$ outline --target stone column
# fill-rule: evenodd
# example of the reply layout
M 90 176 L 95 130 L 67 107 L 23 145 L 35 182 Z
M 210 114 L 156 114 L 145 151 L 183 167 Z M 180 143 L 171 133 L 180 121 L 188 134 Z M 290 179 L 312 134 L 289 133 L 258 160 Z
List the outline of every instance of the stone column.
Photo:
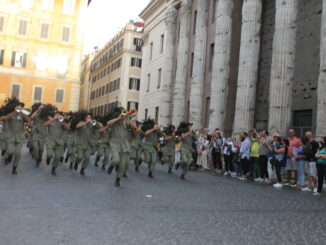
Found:
M 273 50 L 271 72 L 270 91 L 269 102 L 270 100 L 269 111 L 269 130 L 272 134 L 276 130 L 280 131 L 281 135 L 285 136 L 290 126 L 292 110 L 292 88 L 294 73 L 295 47 L 296 45 L 296 24 L 298 0 L 276 0 L 275 32 L 273 42 Z
M 165 20 L 166 27 L 165 42 L 164 58 L 162 80 L 163 82 L 161 90 L 160 106 L 159 115 L 159 124 L 164 125 L 171 123 L 170 119 L 171 111 L 170 111 L 172 99 L 173 74 L 173 58 L 175 50 L 176 26 L 177 15 L 177 11 L 174 6 L 175 5 L 170 4 L 167 9 Z
M 257 77 L 260 48 L 260 34 L 261 26 L 262 4 L 262 0 L 244 0 L 242 8 L 242 16 L 241 39 L 239 63 L 239 67 L 236 102 L 235 115 L 233 133 L 236 134 L 247 131 L 253 128 L 254 119 Z
M 316 131 L 316 135 L 319 137 L 325 137 L 326 135 L 326 122 L 325 124 L 326 116 L 326 0 L 323 0 L 322 11 L 321 33 L 320 48 L 320 70 L 318 82 L 317 95 L 317 110 Z
M 186 108 L 185 104 L 185 96 L 187 73 L 188 54 L 189 42 L 189 38 L 191 19 L 191 12 L 192 0 L 182 0 L 181 4 L 180 15 L 180 33 L 178 49 L 177 54 L 177 68 L 176 73 L 174 94 L 173 107 L 173 116 L 172 121 L 174 125 L 178 125 L 184 118 Z
M 208 0 L 198 0 L 197 13 L 197 20 L 195 42 L 193 68 L 193 69 L 190 98 L 190 120 L 194 125 L 194 127 L 201 125 L 203 112 L 203 89 L 204 83 L 205 61 L 206 54 L 207 26 L 207 12 Z
M 231 45 L 232 47 L 232 15 L 234 7 L 233 0 L 219 0 L 216 6 L 216 18 L 215 22 L 216 26 L 215 41 L 215 45 L 213 65 L 212 78 L 211 85 L 210 108 L 210 113 L 209 127 L 210 129 L 219 128 L 224 131 L 225 127 L 226 109 L 227 105 L 228 89 L 228 84 L 230 77 Z

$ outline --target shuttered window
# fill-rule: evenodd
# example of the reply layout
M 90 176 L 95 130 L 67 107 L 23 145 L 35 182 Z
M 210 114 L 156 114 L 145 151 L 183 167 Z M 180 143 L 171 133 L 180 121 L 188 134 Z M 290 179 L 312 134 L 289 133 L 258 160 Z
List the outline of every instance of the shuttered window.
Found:
M 3 63 L 4 55 L 4 50 L 2 49 L 0 49 L 0 65 L 4 64 Z
M 62 89 L 57 89 L 56 92 L 56 103 L 63 103 L 64 95 L 64 90 Z
M 63 27 L 62 30 L 62 41 L 65 42 L 69 42 L 70 36 L 70 28 L 68 27 Z
M 24 52 L 17 51 L 13 51 L 12 54 L 11 66 L 15 67 L 20 68 L 26 67 L 26 58 L 27 54 Z
M 12 86 L 11 97 L 15 97 L 19 99 L 20 89 L 20 84 L 13 84 Z
M 42 23 L 41 26 L 41 30 L 40 37 L 46 39 L 48 38 L 49 24 L 45 23 Z
M 40 102 L 42 99 L 42 87 L 36 86 L 34 89 L 34 102 Z
M 3 32 L 4 30 L 4 16 L 0 16 L 0 32 Z
M 19 23 L 19 29 L 18 31 L 19 35 L 26 35 L 27 33 L 27 20 L 20 20 Z

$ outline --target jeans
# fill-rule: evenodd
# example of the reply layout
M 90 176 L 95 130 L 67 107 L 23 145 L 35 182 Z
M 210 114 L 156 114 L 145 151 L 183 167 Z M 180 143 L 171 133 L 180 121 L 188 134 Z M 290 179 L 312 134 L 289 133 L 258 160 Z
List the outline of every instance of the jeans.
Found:
M 249 173 L 249 160 L 247 158 L 243 158 L 241 159 L 240 160 L 240 164 L 243 170 L 243 174 L 246 175 Z
M 317 164 L 317 168 L 318 180 L 318 190 L 317 190 L 320 194 L 322 191 L 324 179 L 326 178 L 326 164 Z
M 296 161 L 296 165 L 298 176 L 298 180 L 297 184 L 300 186 L 304 186 L 305 184 L 305 163 L 307 163 L 303 160 L 298 160 Z
M 278 183 L 282 183 L 281 169 L 282 165 L 281 161 L 277 160 L 275 160 L 274 165 L 275 170 L 277 178 Z
M 231 155 L 224 155 L 225 169 L 225 171 L 228 171 L 233 172 L 234 171 L 233 168 L 233 163 L 232 165 L 233 161 L 233 156 Z
M 214 169 L 218 168 L 220 170 L 222 170 L 222 168 L 221 153 L 219 149 L 214 149 L 214 147 L 212 151 L 212 155 L 213 161 Z
M 259 162 L 259 158 L 257 157 L 250 157 L 249 164 L 250 177 L 257 178 L 260 176 Z

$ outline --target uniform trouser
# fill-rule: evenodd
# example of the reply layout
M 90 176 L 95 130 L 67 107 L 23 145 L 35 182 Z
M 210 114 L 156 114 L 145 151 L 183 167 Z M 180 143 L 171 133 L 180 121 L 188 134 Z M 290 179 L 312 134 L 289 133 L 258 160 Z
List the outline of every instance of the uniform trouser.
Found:
M 163 153 L 163 162 L 168 164 L 169 168 L 173 168 L 175 160 L 175 155 L 164 155 Z
M 183 171 L 182 172 L 183 175 L 186 175 L 189 169 L 189 167 L 192 161 L 192 155 L 191 151 L 190 153 L 181 152 L 181 157 L 180 164 Z
M 4 151 L 5 152 L 7 148 L 7 140 L 5 139 L 1 139 L 0 142 L 1 151 Z
M 112 164 L 114 167 L 118 167 L 116 169 L 116 176 L 117 178 L 121 178 L 125 172 L 125 170 L 127 163 L 129 160 L 129 153 L 127 152 L 122 152 L 113 148 L 112 149 Z
M 134 164 L 138 167 L 140 166 L 141 160 L 141 156 L 142 150 L 138 148 L 133 148 L 132 151 L 130 158 L 130 159 L 134 161 Z
M 110 148 L 107 144 L 103 144 L 98 147 L 98 151 L 97 152 L 100 157 L 104 157 L 103 158 L 102 164 L 105 166 L 107 165 L 109 160 Z
M 155 167 L 157 160 L 157 152 L 155 151 L 144 151 L 144 162 L 149 164 L 149 171 L 153 173 L 155 169 Z
M 83 160 L 82 167 L 82 168 L 86 169 L 88 166 L 90 161 L 91 149 L 89 147 L 85 148 L 77 147 L 77 161 L 78 163 Z
M 67 152 L 68 156 L 69 154 L 70 163 L 72 163 L 76 161 L 77 155 L 77 147 L 73 144 L 69 146 L 68 145 Z
M 59 144 L 47 144 L 47 158 L 51 157 L 52 158 L 53 158 L 52 166 L 56 168 L 57 167 L 58 167 L 59 162 L 60 158 L 63 154 L 64 150 L 64 146 Z
M 13 165 L 14 167 L 18 167 L 21 157 L 21 151 L 23 143 L 21 142 L 14 141 L 10 141 L 7 143 L 7 147 L 6 154 L 8 156 L 13 156 Z
M 31 145 L 32 143 L 33 153 L 33 157 L 35 160 L 39 160 L 42 159 L 43 151 L 44 151 L 45 139 L 39 138 L 37 139 L 33 139 Z

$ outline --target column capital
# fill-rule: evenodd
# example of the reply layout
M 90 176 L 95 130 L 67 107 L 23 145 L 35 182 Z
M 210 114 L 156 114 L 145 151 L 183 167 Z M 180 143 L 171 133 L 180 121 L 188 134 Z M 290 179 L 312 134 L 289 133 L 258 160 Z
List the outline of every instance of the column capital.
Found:
M 192 4 L 192 0 L 182 0 L 181 5 L 181 12 L 184 13 L 189 13 L 191 12 Z
M 176 24 L 177 20 L 177 11 L 175 7 L 173 6 L 175 5 L 170 4 L 167 9 L 165 16 L 165 21 L 166 25 L 172 24 Z

